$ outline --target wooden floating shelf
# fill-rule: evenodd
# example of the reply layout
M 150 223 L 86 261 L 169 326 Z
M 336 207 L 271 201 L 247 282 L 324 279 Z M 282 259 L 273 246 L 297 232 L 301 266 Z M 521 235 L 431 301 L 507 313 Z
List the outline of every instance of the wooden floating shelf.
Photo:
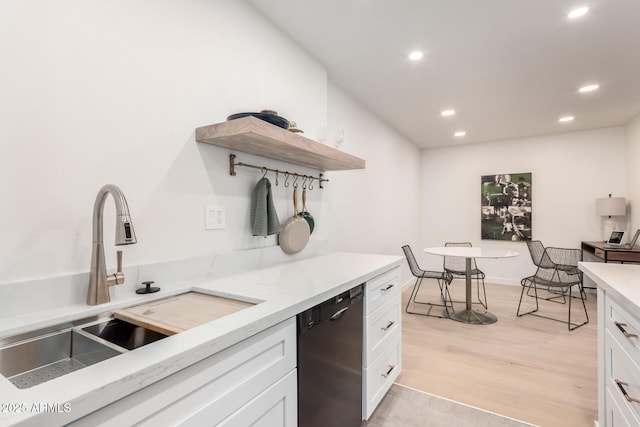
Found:
M 331 171 L 359 169 L 365 169 L 365 160 L 351 155 L 271 124 L 257 118 L 250 116 L 203 127 L 196 128 L 196 141 L 210 144 L 264 157 L 325 171 Z

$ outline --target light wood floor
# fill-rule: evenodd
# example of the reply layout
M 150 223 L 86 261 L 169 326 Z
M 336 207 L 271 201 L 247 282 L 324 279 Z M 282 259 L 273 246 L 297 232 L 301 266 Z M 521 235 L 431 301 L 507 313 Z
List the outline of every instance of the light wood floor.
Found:
M 430 393 L 545 427 L 566 426 L 592 427 L 597 415 L 597 338 L 596 293 L 588 293 L 587 307 L 590 323 L 569 333 L 565 324 L 532 316 L 515 317 L 521 287 L 486 284 L 490 312 L 497 316 L 498 322 L 488 325 L 468 325 L 451 320 L 403 313 L 403 369 L 397 382 Z M 436 301 L 436 281 L 424 281 L 418 300 Z M 546 302 L 540 309 L 566 319 L 567 306 Z M 464 301 L 464 280 L 454 280 L 451 288 L 453 300 Z M 579 300 L 573 300 L 572 318 L 579 321 L 584 315 Z M 402 294 L 405 306 L 412 289 L 407 287 Z M 525 298 L 528 304 L 533 304 L 533 298 Z

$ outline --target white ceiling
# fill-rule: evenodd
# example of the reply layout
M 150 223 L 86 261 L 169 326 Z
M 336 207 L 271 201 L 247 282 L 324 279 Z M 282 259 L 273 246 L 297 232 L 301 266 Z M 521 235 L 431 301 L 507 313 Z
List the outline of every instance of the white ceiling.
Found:
M 258 0 L 247 0 L 256 8 L 326 66 L 330 80 L 357 99 L 379 117 L 420 146 L 431 147 L 513 138 L 622 125 L 640 113 L 640 0 Z M 590 12 L 581 18 L 569 20 L 568 11 L 585 4 L 591 6 Z M 583 94 L 577 92 L 579 86 L 593 82 L 601 84 L 599 91 Z M 420 62 L 409 61 L 408 54 L 414 50 L 422 50 L 426 54 Z M 448 108 L 456 109 L 456 116 L 441 118 L 440 111 Z M 576 116 L 573 122 L 559 123 L 558 118 L 564 115 Z M 456 130 L 465 130 L 468 134 L 462 138 L 452 137 Z

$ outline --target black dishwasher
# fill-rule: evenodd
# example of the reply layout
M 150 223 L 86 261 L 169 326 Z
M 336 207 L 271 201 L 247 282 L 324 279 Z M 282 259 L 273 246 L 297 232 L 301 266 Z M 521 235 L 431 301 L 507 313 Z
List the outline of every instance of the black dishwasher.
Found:
M 362 353 L 363 331 L 363 285 L 359 285 L 297 315 L 298 327 L 298 427 L 351 427 L 360 426 L 362 421 Z

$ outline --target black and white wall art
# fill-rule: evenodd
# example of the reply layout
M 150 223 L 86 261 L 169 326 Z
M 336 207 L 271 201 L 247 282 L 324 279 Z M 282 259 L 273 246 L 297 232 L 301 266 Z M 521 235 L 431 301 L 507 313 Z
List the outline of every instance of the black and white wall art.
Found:
M 506 174 L 485 175 L 481 177 L 481 239 L 486 240 L 502 240 L 521 241 L 532 240 L 532 173 L 512 173 Z

